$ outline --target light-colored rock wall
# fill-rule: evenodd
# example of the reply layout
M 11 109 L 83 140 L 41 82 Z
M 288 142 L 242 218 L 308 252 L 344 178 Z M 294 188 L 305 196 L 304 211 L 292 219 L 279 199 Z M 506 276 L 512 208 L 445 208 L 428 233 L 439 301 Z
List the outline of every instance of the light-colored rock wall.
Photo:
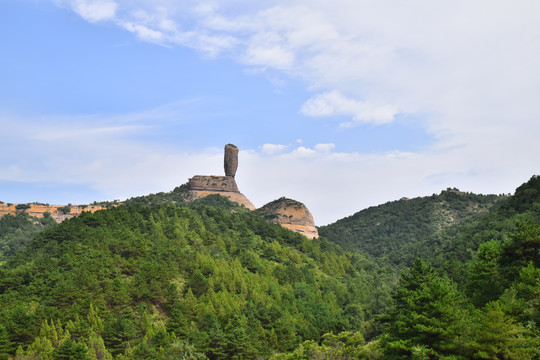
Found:
M 0 217 L 1 217 L 7 214 L 15 215 L 21 212 L 25 212 L 32 216 L 39 218 L 43 217 L 45 213 L 49 213 L 54 220 L 58 222 L 61 222 L 69 218 L 80 215 L 84 211 L 93 212 L 104 209 L 104 207 L 96 205 L 72 205 L 69 212 L 64 214 L 64 213 L 58 210 L 66 206 L 55 205 L 29 204 L 30 208 L 22 210 L 17 210 L 17 204 L 0 204 Z
M 316 238 L 319 236 L 314 221 L 313 216 L 305 205 L 297 201 L 284 198 L 282 198 L 271 202 L 256 210 L 258 213 L 270 221 L 281 224 L 282 226 L 294 231 L 302 234 L 309 238 Z
M 235 192 L 240 193 L 234 178 L 231 176 L 215 176 L 197 175 L 190 179 L 189 178 L 188 187 L 189 190 L 209 191 L 220 192 Z

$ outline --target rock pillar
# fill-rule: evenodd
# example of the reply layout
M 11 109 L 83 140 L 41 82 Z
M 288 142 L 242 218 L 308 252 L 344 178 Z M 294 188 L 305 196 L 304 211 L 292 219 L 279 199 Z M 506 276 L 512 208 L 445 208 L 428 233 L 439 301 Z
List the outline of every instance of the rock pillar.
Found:
M 238 154 L 239 150 L 235 145 L 231 144 L 227 144 L 225 147 L 224 162 L 225 175 L 228 176 L 235 177 L 238 165 Z

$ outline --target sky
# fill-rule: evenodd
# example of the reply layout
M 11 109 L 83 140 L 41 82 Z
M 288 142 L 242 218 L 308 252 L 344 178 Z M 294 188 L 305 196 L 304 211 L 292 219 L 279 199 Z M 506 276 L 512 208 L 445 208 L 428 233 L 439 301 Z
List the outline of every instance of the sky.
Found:
M 428 196 L 450 187 L 469 192 L 488 194 L 514 193 L 515 188 L 540 172 L 540 1 L 479 0 L 475 1 L 387 0 L 222 0 L 0 0 L 0 201 L 15 203 L 79 204 L 118 199 L 171 190 L 195 175 L 223 175 L 223 146 L 231 142 L 240 148 L 237 184 L 257 208 L 283 195 L 305 203 L 319 226 L 327 224 L 366 208 L 405 197 Z

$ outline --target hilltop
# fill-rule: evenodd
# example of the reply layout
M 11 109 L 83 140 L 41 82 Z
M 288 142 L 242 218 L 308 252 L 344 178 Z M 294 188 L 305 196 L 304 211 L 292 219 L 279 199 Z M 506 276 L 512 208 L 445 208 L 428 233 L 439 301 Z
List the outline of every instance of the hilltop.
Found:
M 313 217 L 307 207 L 302 203 L 298 201 L 283 197 L 267 204 L 256 210 L 255 213 L 261 216 L 265 219 L 280 224 L 286 228 L 304 235 L 309 238 L 316 238 L 319 236 Z
M 400 265 L 410 266 L 416 258 L 433 258 L 440 250 L 443 243 L 451 241 L 453 229 L 477 219 L 508 197 L 503 195 L 480 195 L 462 192 L 457 189 L 447 189 L 438 194 L 410 199 L 406 198 L 390 202 L 363 210 L 336 222 L 319 228 L 320 235 L 348 249 L 354 249 L 367 253 L 376 258 L 384 259 L 394 265 Z

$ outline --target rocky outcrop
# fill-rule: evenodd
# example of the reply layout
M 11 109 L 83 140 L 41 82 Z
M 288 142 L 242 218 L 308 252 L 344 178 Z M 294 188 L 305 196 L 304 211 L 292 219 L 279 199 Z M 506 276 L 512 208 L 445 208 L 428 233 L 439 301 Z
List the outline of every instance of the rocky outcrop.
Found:
M 235 145 L 231 144 L 226 144 L 224 151 L 224 168 L 226 176 L 235 177 L 238 166 L 238 155 L 239 149 Z
M 237 185 L 234 178 L 231 176 L 213 176 L 197 175 L 188 180 L 188 189 L 191 190 L 201 191 L 226 192 L 234 192 L 239 193 Z
M 104 209 L 106 208 L 98 205 L 68 205 L 64 206 L 41 204 L 6 204 L 2 203 L 0 206 L 0 217 L 1 217 L 7 214 L 15 215 L 22 212 L 28 213 L 32 217 L 43 218 L 47 212 L 56 222 L 61 222 L 65 220 L 79 215 L 83 212 L 93 212 Z
M 250 210 L 255 210 L 255 206 L 251 203 L 247 197 L 240 192 L 234 178 L 238 167 L 238 149 L 235 145 L 227 144 L 224 150 L 224 160 L 225 176 L 207 175 L 197 175 L 189 179 L 187 186 L 189 191 L 185 196 L 186 201 L 191 201 L 205 197 L 212 194 L 217 194 L 225 197 L 232 201 L 244 206 Z
M 315 226 L 314 220 L 312 215 L 308 209 L 303 203 L 283 197 L 273 201 L 256 210 L 257 213 L 269 221 L 281 224 L 282 226 L 291 230 L 302 234 L 311 239 L 318 237 L 318 232 Z

